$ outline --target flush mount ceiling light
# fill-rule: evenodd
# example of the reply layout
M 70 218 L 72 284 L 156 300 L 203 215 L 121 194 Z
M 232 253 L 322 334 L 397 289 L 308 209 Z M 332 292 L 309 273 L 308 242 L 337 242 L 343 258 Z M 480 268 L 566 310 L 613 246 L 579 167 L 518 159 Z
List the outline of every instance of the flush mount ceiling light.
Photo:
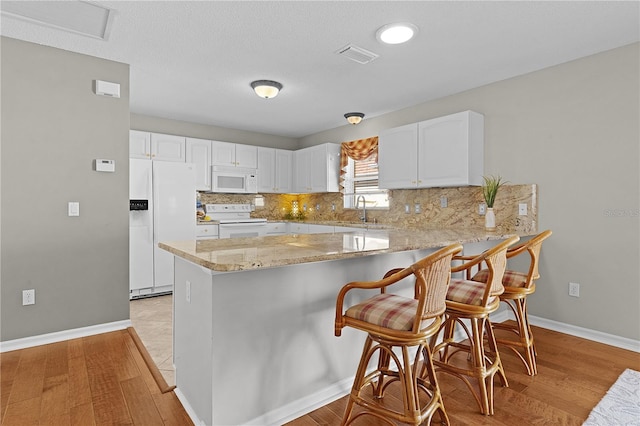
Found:
M 385 25 L 377 30 L 376 35 L 378 40 L 386 44 L 400 44 L 409 41 L 418 32 L 418 28 L 414 25 L 409 23 L 395 23 Z
M 279 91 L 283 88 L 282 84 L 278 82 L 270 80 L 256 80 L 251 83 L 251 86 L 254 90 L 257 95 L 263 98 L 267 99 L 272 98 L 278 95 Z
M 364 117 L 364 114 L 359 112 L 352 112 L 344 114 L 344 116 L 349 123 L 355 125 L 360 123 Z

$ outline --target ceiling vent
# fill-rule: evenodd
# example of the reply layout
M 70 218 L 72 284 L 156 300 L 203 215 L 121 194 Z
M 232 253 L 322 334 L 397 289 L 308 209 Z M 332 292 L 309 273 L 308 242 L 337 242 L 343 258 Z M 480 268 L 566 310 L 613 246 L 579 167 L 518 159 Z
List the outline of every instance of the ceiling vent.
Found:
M 2 1 L 1 8 L 2 15 L 8 16 L 34 23 L 107 41 L 113 19 L 114 11 L 97 4 L 84 1 Z
M 362 64 L 366 64 L 376 59 L 379 55 L 357 46 L 350 44 L 342 48 L 335 52 L 341 56 Z

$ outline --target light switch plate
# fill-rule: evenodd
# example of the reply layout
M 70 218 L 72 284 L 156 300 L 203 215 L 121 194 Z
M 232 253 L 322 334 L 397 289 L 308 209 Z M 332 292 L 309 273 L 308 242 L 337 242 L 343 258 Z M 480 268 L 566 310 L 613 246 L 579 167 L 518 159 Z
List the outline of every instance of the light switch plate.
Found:
M 72 217 L 73 216 L 79 216 L 79 202 L 69 202 L 68 205 L 68 216 Z

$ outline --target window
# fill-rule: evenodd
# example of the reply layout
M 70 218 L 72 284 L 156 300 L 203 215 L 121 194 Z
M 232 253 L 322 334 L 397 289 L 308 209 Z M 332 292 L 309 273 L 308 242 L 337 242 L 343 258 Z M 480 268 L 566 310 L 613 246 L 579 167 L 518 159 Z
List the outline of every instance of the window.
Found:
M 377 157 L 375 155 L 363 160 L 355 160 L 350 157 L 343 176 L 344 194 L 344 208 L 356 208 L 357 202 L 357 197 L 360 195 L 364 196 L 367 208 L 389 208 L 388 194 L 386 190 L 381 190 L 378 186 L 378 170 Z

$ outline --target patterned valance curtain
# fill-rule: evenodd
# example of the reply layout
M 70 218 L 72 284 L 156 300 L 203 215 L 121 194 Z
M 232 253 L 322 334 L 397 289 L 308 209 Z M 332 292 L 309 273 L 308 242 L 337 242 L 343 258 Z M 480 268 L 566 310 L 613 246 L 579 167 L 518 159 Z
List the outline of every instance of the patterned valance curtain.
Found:
M 348 158 L 351 158 L 355 160 L 364 160 L 374 156 L 372 159 L 377 162 L 378 150 L 378 136 L 341 143 L 340 168 L 340 184 L 344 193 L 344 186 L 343 184 L 346 172 L 346 168 L 348 165 Z

